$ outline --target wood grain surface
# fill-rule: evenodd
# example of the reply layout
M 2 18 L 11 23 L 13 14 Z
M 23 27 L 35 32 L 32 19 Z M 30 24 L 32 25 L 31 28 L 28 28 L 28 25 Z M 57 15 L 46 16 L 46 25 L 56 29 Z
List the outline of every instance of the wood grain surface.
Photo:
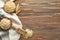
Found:
M 28 28 L 33 30 L 34 32 L 33 36 L 31 37 L 33 38 L 25 39 L 21 38 L 20 40 L 60 40 L 60 0 L 22 0 L 22 2 L 20 4 L 21 9 L 22 9 L 21 13 L 18 14 L 18 15 L 22 22 L 23 26 L 24 29 Z

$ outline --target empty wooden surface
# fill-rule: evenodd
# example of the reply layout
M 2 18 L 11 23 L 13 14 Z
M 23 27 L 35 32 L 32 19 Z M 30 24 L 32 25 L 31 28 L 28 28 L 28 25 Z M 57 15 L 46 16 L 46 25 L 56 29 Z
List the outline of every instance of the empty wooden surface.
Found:
M 33 38 L 25 39 L 21 38 L 20 40 L 60 40 L 60 0 L 23 0 L 25 1 L 22 0 L 22 1 L 20 5 L 22 6 L 20 6 L 22 10 L 20 14 L 18 15 L 22 22 L 24 30 L 26 28 L 32 29 L 34 32 L 33 36 L 31 37 Z

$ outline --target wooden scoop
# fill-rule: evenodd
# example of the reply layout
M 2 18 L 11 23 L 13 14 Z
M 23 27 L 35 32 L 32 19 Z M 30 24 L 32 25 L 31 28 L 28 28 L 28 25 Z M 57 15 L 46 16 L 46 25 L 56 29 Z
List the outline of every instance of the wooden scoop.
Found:
M 17 28 L 13 23 L 12 28 L 18 32 L 18 33 L 23 35 L 24 38 L 27 38 L 32 36 L 33 32 L 32 30 L 28 29 L 25 30 L 21 28 Z
M 10 26 L 11 24 L 11 20 L 10 20 L 6 18 L 5 18 L 3 19 L 2 19 L 0 23 L 0 27 L 5 30 L 6 30 L 11 27 L 12 28 L 15 30 L 16 30 L 17 33 L 22 34 L 24 38 L 27 38 L 32 36 L 33 32 L 32 30 L 28 29 L 25 30 L 21 28 L 19 28 L 13 23 L 12 22 L 12 27 Z M 7 26 L 6 27 L 6 25 L 7 25 Z M 9 26 L 8 27 L 8 25 L 9 25 Z

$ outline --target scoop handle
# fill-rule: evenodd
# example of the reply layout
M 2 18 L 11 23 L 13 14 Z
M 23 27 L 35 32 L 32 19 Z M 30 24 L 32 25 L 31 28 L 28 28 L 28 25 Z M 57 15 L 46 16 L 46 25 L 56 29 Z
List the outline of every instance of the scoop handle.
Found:
M 23 37 L 27 39 L 27 38 L 32 37 L 33 33 L 33 31 L 29 29 L 23 30 L 25 29 L 19 28 L 17 28 L 13 23 L 12 27 L 15 31 L 16 29 L 16 32 L 23 35 Z

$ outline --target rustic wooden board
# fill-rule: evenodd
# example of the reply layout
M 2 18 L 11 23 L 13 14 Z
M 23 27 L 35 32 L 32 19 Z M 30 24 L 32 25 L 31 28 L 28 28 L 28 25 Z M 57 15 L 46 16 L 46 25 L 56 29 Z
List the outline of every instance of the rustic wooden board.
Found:
M 34 32 L 34 34 L 32 38 L 26 40 L 41 40 L 39 39 L 44 40 L 60 40 L 60 17 L 54 16 L 55 17 L 51 17 L 45 16 L 46 17 L 42 16 L 37 17 L 39 16 L 34 16 L 30 17 L 26 16 L 24 17 L 20 17 L 22 21 L 24 27 L 22 28 L 29 28 L 33 30 Z M 24 40 L 24 39 L 23 38 L 23 40 Z
M 26 39 L 21 38 L 21 40 L 60 40 L 60 0 L 22 0 L 22 1 L 20 5 L 20 6 L 22 10 L 20 14 L 18 15 L 21 20 L 23 24 L 23 28 L 25 29 L 26 28 L 32 29 L 34 32 L 34 34 L 32 38 Z

